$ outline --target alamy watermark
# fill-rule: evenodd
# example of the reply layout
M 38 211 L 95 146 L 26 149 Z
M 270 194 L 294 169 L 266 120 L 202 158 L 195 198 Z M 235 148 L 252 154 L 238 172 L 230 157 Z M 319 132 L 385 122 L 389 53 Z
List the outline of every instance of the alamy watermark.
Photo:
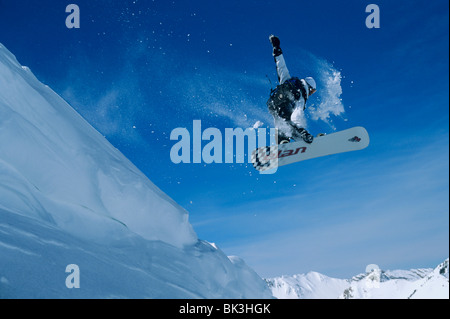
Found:
M 65 283 L 66 287 L 70 289 L 76 288 L 80 288 L 80 269 L 78 265 L 74 264 L 70 264 L 66 266 L 66 268 L 65 272 L 70 274 L 66 277 Z
M 184 164 L 193 163 L 197 164 L 202 163 L 206 164 L 219 163 L 252 163 L 252 153 L 258 148 L 276 144 L 277 132 L 276 128 L 248 128 L 244 129 L 240 128 L 225 128 L 223 131 L 217 128 L 209 127 L 203 130 L 201 120 L 193 120 L 192 131 L 186 128 L 181 127 L 173 129 L 170 135 L 170 140 L 177 142 L 172 146 L 170 153 L 170 158 L 173 163 L 177 164 L 184 163 Z
M 366 288 L 380 288 L 381 278 L 382 272 L 378 265 L 374 264 L 371 264 L 366 267 L 366 271 L 365 284 Z
M 366 18 L 365 23 L 367 28 L 371 29 L 376 28 L 380 28 L 380 7 L 376 4 L 370 4 L 366 6 L 365 12 L 370 14 Z M 67 28 L 71 29 L 76 28 L 80 28 L 80 7 L 76 4 L 70 4 L 66 6 L 66 13 L 70 13 L 66 18 L 65 23 Z
M 370 13 L 367 17 L 365 23 L 367 28 L 371 29 L 376 28 L 380 28 L 380 9 L 378 5 L 374 4 L 370 4 L 366 6 L 366 13 Z
M 70 29 L 76 28 L 76 29 L 80 28 L 80 9 L 78 5 L 74 4 L 68 4 L 66 8 L 65 12 L 70 14 L 66 17 L 65 23 L 67 28 Z

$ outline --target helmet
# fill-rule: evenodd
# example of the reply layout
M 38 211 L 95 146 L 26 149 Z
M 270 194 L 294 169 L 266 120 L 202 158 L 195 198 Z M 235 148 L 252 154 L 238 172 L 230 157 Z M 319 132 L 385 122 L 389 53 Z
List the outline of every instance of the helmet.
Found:
M 315 78 L 310 77 L 306 77 L 305 80 L 310 87 L 314 90 L 316 90 L 317 89 L 315 80 L 313 79 Z

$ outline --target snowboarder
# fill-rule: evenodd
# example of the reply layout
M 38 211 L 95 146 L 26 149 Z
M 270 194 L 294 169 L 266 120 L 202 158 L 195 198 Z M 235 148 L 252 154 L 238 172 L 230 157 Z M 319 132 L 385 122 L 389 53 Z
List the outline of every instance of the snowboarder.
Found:
M 277 143 L 280 144 L 288 143 L 292 139 L 297 140 L 302 139 L 307 143 L 312 143 L 314 138 L 306 129 L 302 127 L 301 112 L 305 110 L 307 101 L 310 96 L 316 92 L 316 82 L 311 76 L 304 79 L 300 79 L 296 77 L 291 77 L 285 63 L 282 51 L 280 47 L 280 39 L 272 34 L 269 39 L 273 47 L 273 55 L 276 63 L 279 85 L 271 91 L 271 94 L 267 104 L 269 111 L 274 118 L 276 128 L 278 132 Z

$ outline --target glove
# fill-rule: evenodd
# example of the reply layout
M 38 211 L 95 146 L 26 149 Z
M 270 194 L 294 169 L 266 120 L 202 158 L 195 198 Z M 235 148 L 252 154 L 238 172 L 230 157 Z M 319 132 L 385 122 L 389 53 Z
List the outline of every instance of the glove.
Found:
M 280 47 L 280 42 L 279 38 L 273 35 L 271 35 L 270 34 L 269 39 L 271 43 L 274 48 L 276 47 Z
M 270 35 L 269 39 L 273 47 L 273 56 L 276 57 L 281 55 L 282 53 L 282 51 L 280 47 L 280 42 L 279 38 L 273 35 Z

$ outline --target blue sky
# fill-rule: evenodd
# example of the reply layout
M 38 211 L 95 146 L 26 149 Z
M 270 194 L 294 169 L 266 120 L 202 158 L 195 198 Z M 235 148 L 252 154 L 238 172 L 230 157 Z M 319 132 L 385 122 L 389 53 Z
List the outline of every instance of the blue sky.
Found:
M 190 219 L 200 238 L 214 242 L 228 254 L 240 256 L 262 276 L 302 273 L 312 270 L 336 277 L 348 277 L 365 270 L 366 265 L 375 263 L 384 269 L 416 267 L 433 267 L 449 256 L 449 227 L 449 90 L 448 1 L 359 1 L 148 1 L 50 1 L 0 0 L 0 41 L 43 82 L 60 94 L 82 115 L 117 147 L 157 185 L 190 212 Z M 258 120 L 271 125 L 265 104 L 270 88 L 266 75 L 275 83 L 276 75 L 268 36 L 272 33 L 279 35 L 291 75 L 302 77 L 312 75 L 318 80 L 319 92 L 311 101 L 312 108 L 306 114 L 308 129 L 314 134 L 364 125 L 371 137 L 371 146 L 364 151 L 337 155 L 280 168 L 275 175 L 259 175 L 246 164 L 173 164 L 170 160 L 170 132 L 177 127 L 192 128 L 192 120 L 201 120 L 204 128 L 250 127 Z M 81 10 L 81 29 L 66 29 L 65 6 L 75 2 Z M 381 16 L 381 29 L 367 29 L 365 7 L 370 3 L 379 4 Z M 320 109 L 330 116 L 323 120 L 316 117 Z

